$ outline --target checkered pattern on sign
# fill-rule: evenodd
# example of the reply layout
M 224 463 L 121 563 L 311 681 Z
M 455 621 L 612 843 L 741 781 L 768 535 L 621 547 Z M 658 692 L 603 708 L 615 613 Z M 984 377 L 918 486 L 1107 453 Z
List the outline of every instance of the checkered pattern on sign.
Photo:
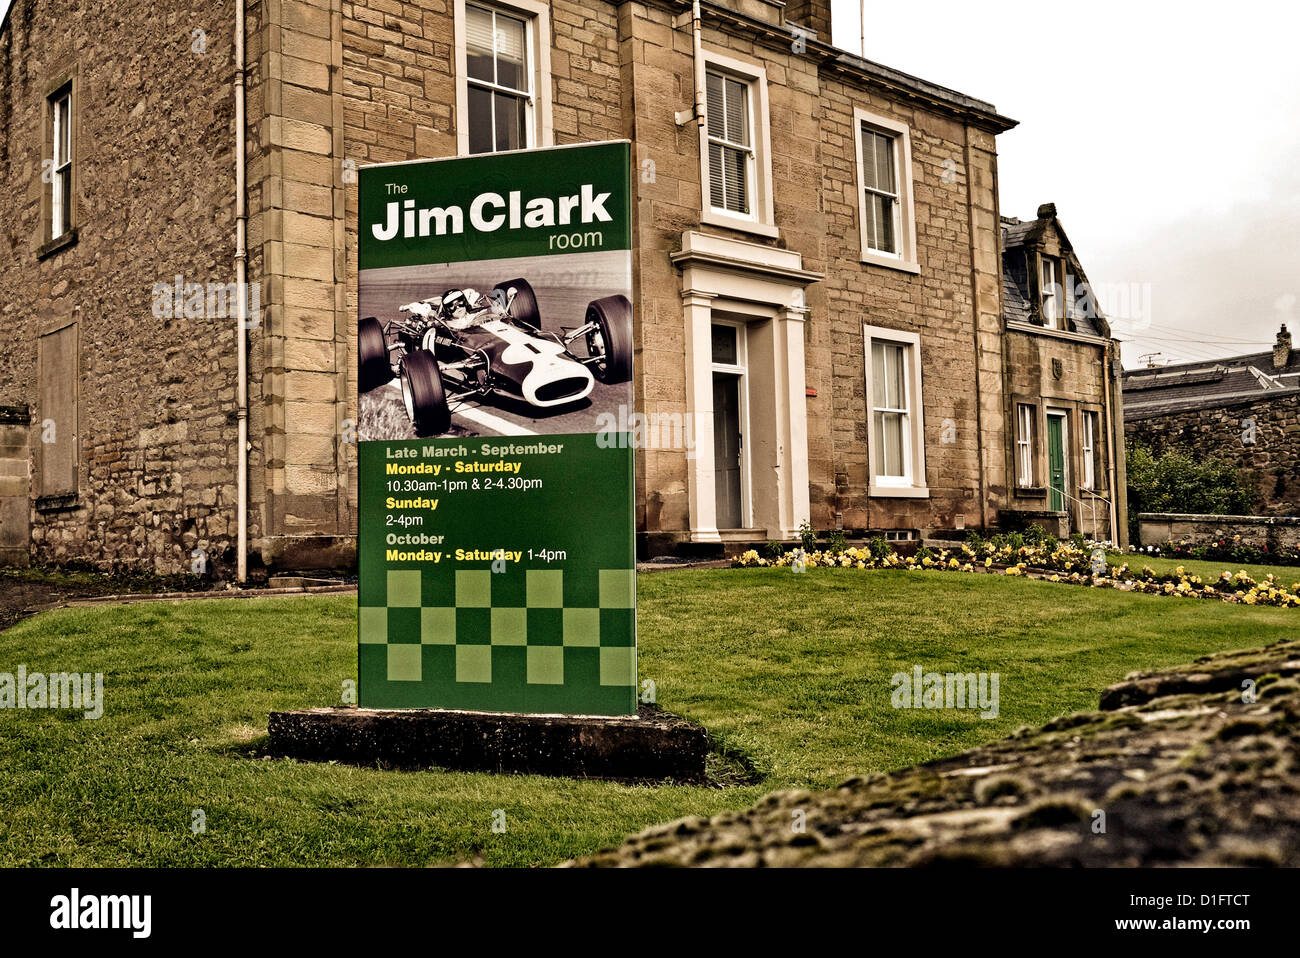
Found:
M 600 570 L 595 582 L 567 582 L 563 570 L 525 570 L 521 573 L 494 573 L 489 570 L 457 570 L 451 604 L 428 603 L 420 569 L 387 571 L 385 606 L 359 608 L 360 643 L 387 646 L 387 679 L 391 682 L 420 682 L 429 679 L 425 646 L 449 646 L 454 654 L 446 659 L 449 677 L 458 683 L 494 683 L 511 678 L 493 671 L 502 649 L 521 648 L 524 652 L 522 681 L 529 686 L 563 686 L 577 682 L 566 665 L 576 650 L 597 650 L 599 686 L 634 687 L 636 675 L 634 635 L 635 579 L 631 569 Z M 502 597 L 502 604 L 493 604 L 494 594 Z

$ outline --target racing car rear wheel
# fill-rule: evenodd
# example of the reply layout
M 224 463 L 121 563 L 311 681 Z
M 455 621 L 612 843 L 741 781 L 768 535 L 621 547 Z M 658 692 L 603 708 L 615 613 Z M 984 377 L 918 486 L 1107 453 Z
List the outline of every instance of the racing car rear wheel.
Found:
M 540 313 L 534 291 L 531 286 L 526 280 L 520 278 L 497 284 L 493 290 L 499 290 L 508 295 L 511 286 L 516 290 L 515 296 L 511 304 L 510 313 L 513 318 L 523 325 L 533 330 L 539 330 L 541 325 Z
M 358 321 L 358 361 L 359 387 L 362 392 L 369 391 L 384 385 L 391 381 L 393 375 L 382 327 L 377 319 L 370 317 Z
M 450 427 L 450 414 L 438 363 L 431 352 L 420 349 L 407 352 L 401 363 L 401 387 L 406 410 L 418 434 L 423 436 L 444 434 Z
M 633 343 L 633 321 L 631 304 L 625 296 L 616 295 L 595 300 L 588 305 L 585 322 L 596 324 L 597 329 L 587 334 L 586 340 L 589 356 L 596 360 L 589 365 L 593 376 L 602 383 L 613 384 L 625 382 L 631 379 Z

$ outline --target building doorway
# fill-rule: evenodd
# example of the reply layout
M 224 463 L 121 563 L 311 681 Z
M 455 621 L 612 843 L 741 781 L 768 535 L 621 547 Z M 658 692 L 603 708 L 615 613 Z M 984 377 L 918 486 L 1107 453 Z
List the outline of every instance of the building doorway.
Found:
M 1047 414 L 1047 442 L 1048 466 L 1049 508 L 1053 511 L 1065 511 L 1067 507 L 1067 495 L 1068 471 L 1065 451 L 1067 447 L 1067 415 L 1065 411 L 1048 409 Z
M 742 471 L 743 437 L 740 430 L 739 397 L 740 377 L 734 374 L 714 372 L 713 377 L 715 461 L 715 488 L 717 521 L 719 529 L 737 529 L 742 527 Z
M 746 527 L 747 498 L 744 438 L 747 420 L 744 328 L 740 323 L 714 322 L 712 326 L 712 371 L 715 495 L 717 528 L 735 530 Z

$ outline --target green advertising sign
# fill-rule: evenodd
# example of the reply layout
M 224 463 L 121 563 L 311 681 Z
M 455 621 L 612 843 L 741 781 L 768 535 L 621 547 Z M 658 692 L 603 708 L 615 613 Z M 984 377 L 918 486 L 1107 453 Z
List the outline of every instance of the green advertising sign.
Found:
M 630 145 L 625 141 L 366 167 L 359 170 L 358 407 L 359 473 L 359 701 L 362 706 L 575 714 L 636 714 L 633 465 L 631 436 L 620 432 L 632 413 L 632 359 Z

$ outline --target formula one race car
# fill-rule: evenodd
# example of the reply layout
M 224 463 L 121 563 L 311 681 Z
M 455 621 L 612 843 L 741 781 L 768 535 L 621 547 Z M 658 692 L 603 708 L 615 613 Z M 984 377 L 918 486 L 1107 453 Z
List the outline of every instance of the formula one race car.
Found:
M 406 410 L 419 436 L 444 434 L 450 426 L 449 402 L 473 397 L 504 396 L 544 409 L 582 401 L 593 391 L 595 381 L 614 385 L 631 379 L 633 336 L 631 303 L 625 296 L 616 295 L 593 300 L 587 307 L 583 325 L 555 332 L 542 330 L 536 297 L 528 281 L 517 279 L 497 284 L 487 296 L 470 289 L 451 289 L 438 296 L 400 306 L 401 316 L 384 326 L 373 316 L 359 321 L 359 388 L 363 393 L 387 384 L 395 377 L 399 378 Z

